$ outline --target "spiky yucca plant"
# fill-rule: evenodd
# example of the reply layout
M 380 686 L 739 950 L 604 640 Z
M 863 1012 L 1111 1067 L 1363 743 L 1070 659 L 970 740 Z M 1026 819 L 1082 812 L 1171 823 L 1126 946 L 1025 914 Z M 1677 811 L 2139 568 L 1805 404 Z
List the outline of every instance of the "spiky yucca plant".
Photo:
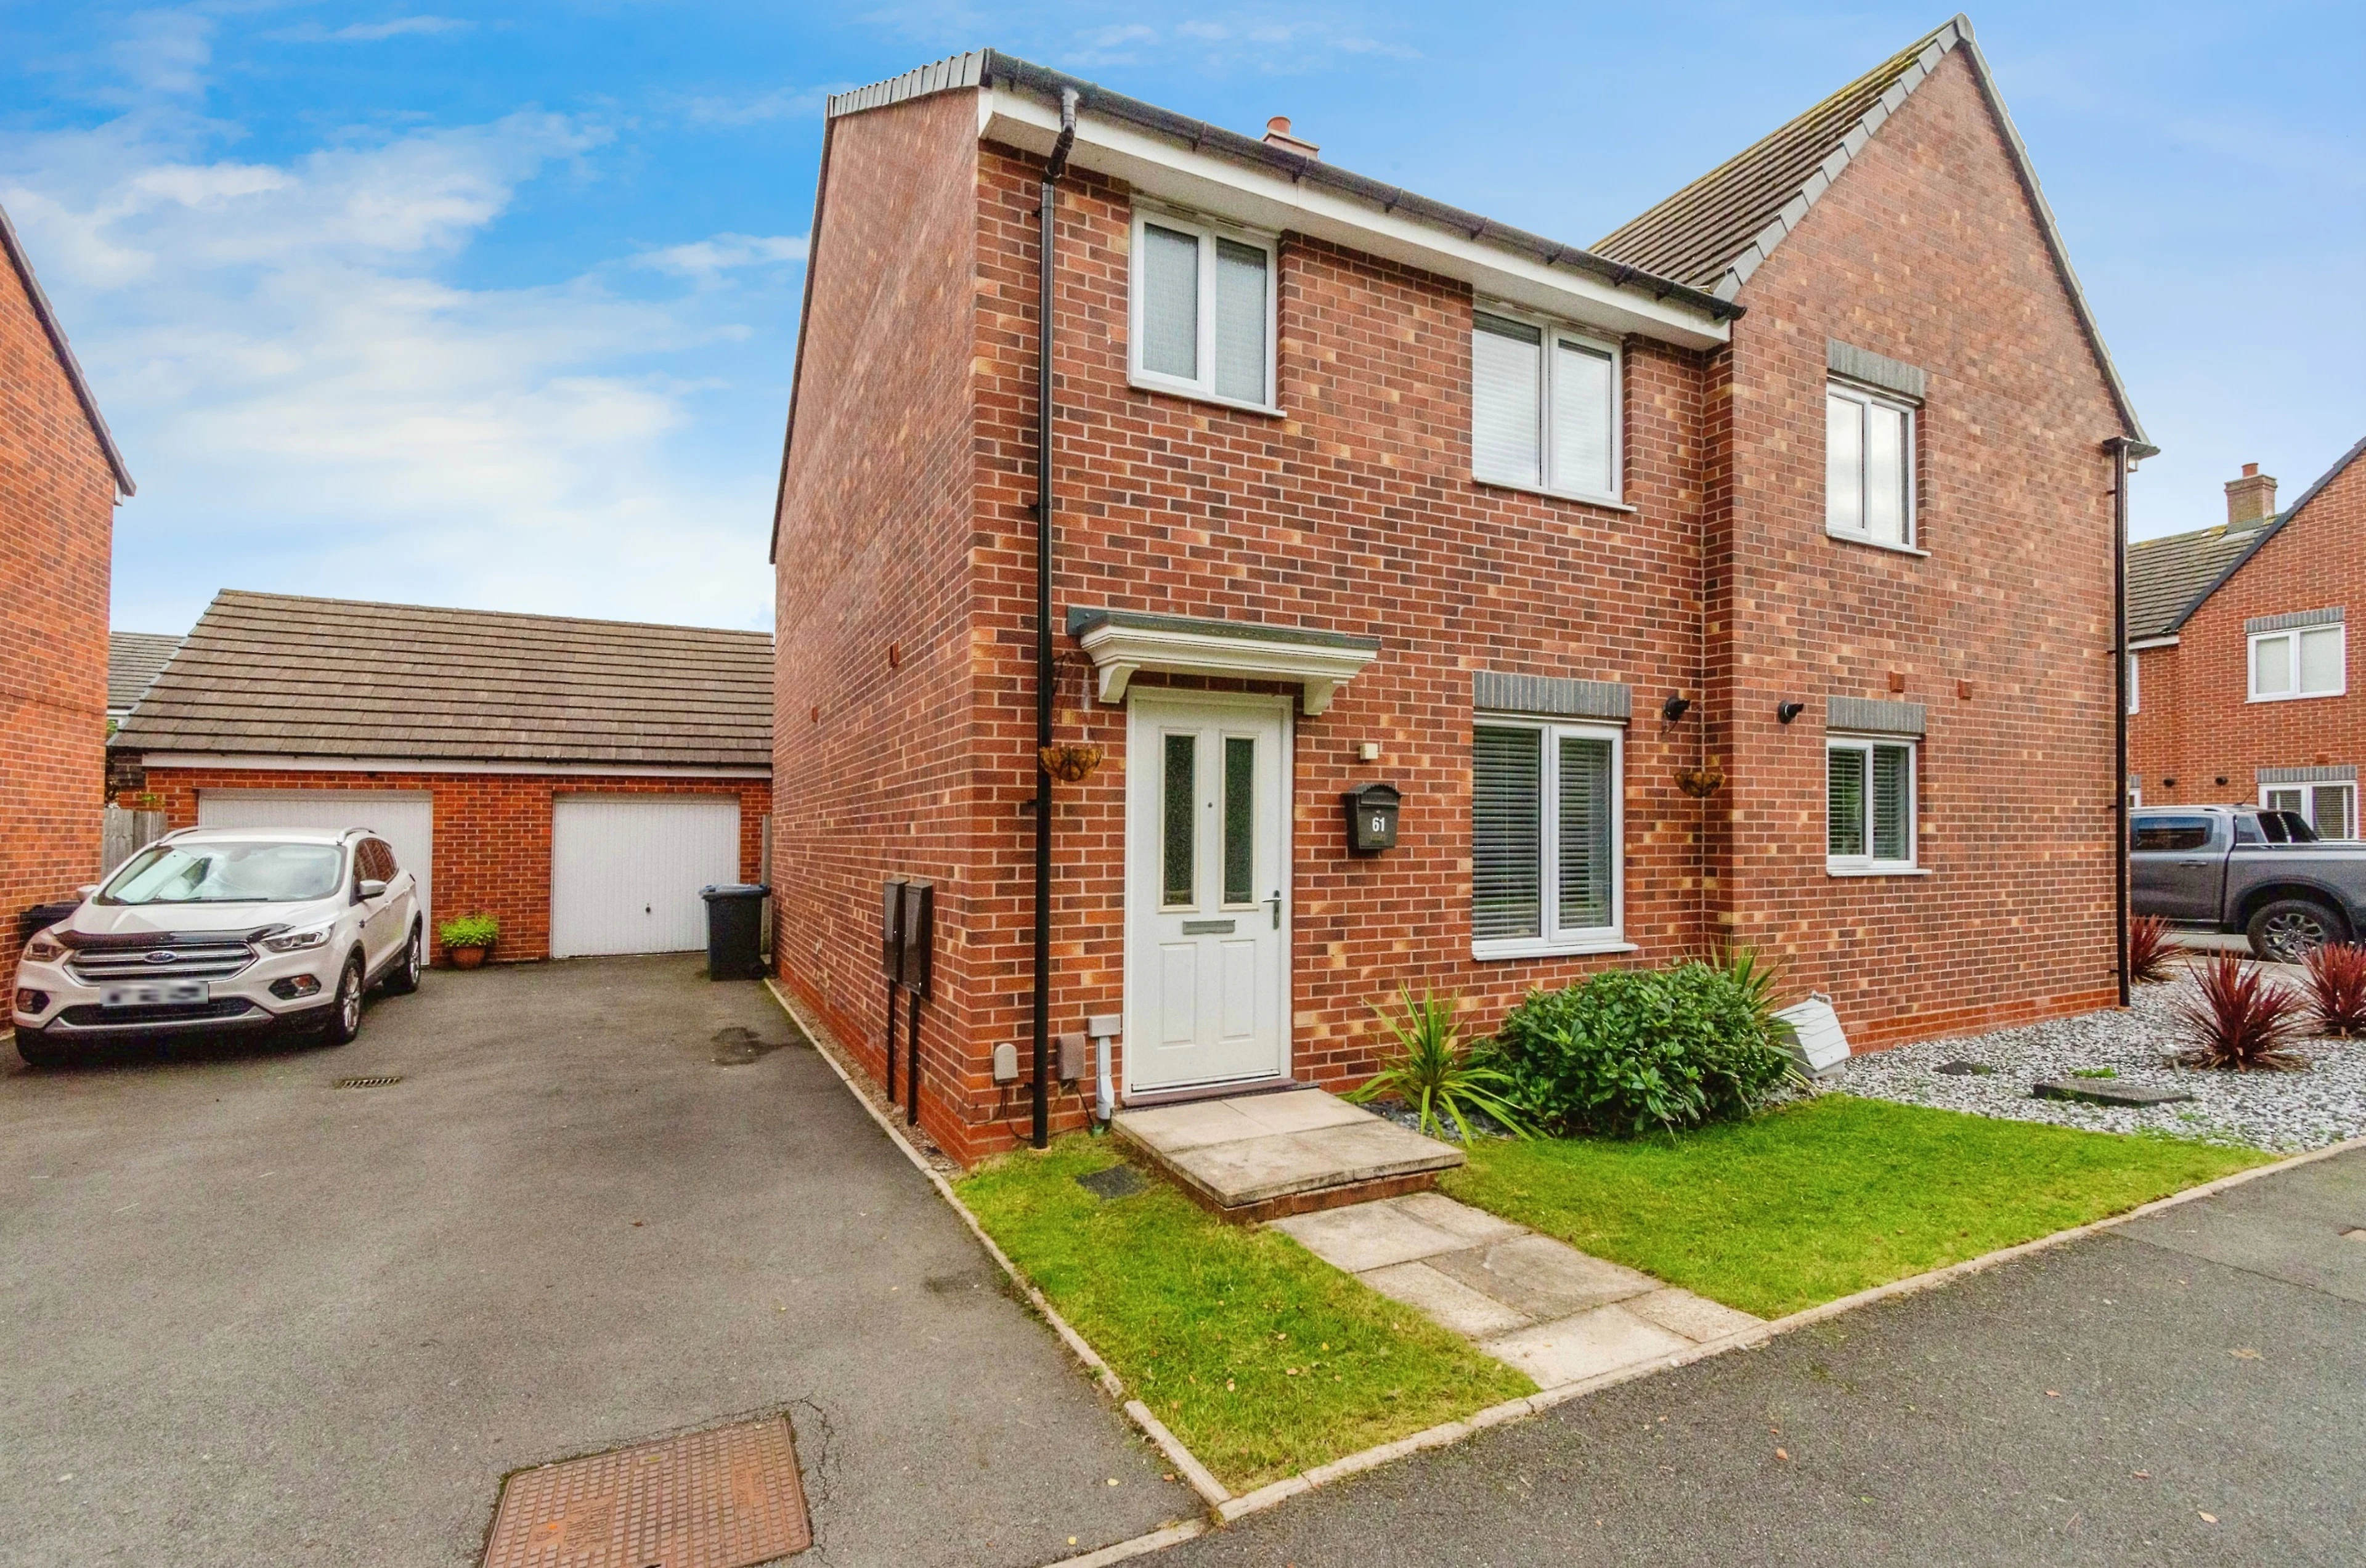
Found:
M 1402 1016 L 1393 1016 L 1375 1002 L 1370 1010 L 1394 1037 L 1400 1049 L 1372 1077 L 1343 1097 L 1358 1104 L 1386 1097 L 1398 1098 L 1417 1113 L 1422 1132 L 1443 1134 L 1449 1118 L 1463 1142 L 1470 1142 L 1470 1113 L 1480 1111 L 1520 1138 L 1531 1135 L 1524 1121 L 1506 1097 L 1513 1081 L 1502 1068 L 1477 1058 L 1461 1044 L 1459 999 L 1425 991 L 1417 1002 L 1407 986 L 1401 987 L 1398 1000 Z
M 2168 919 L 2159 916 L 2147 915 L 2134 917 L 2129 923 L 2127 937 L 2129 971 L 2135 980 L 2146 983 L 2162 982 L 2173 978 Z
M 2270 981 L 2258 966 L 2246 964 L 2238 953 L 2221 952 L 2196 966 L 2198 996 L 2181 1001 L 2177 1010 L 2193 1044 L 2176 1059 L 2184 1066 L 2242 1070 L 2293 1071 L 2307 1067 L 2307 1059 L 2288 1048 L 2300 1032 L 2302 1000 L 2291 988 Z
M 2353 943 L 2327 942 L 2310 951 L 2304 957 L 2309 1010 L 2318 1034 L 2349 1038 L 2366 1036 L 2366 948 Z

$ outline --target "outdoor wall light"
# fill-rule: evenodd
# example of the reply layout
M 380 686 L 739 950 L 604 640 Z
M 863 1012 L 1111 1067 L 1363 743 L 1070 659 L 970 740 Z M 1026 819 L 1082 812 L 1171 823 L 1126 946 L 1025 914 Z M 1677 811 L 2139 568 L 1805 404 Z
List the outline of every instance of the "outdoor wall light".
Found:
M 2165 788 L 2176 788 L 2177 780 L 2173 777 L 2163 777 L 2162 783 Z
M 1796 701 L 1785 701 L 1777 705 L 1776 714 L 1780 723 L 1787 727 L 1804 711 L 1805 704 Z
M 1671 723 L 1680 720 L 1692 705 L 1690 700 L 1679 693 L 1672 693 L 1663 704 L 1662 713 L 1664 721 Z
M 2227 777 L 2224 775 L 2220 775 L 2215 778 L 2215 784 L 2222 787 L 2227 784 L 2228 781 Z

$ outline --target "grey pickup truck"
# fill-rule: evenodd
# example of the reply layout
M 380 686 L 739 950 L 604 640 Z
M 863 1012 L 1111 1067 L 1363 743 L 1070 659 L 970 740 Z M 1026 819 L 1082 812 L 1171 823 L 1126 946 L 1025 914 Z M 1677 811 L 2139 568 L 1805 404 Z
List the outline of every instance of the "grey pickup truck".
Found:
M 2349 942 L 2366 928 L 2366 842 L 2324 842 L 2298 813 L 2246 807 L 2142 807 L 2131 812 L 2130 890 L 2133 913 L 2161 916 L 2174 924 L 2246 935 L 2256 956 L 2292 963 L 2325 942 Z

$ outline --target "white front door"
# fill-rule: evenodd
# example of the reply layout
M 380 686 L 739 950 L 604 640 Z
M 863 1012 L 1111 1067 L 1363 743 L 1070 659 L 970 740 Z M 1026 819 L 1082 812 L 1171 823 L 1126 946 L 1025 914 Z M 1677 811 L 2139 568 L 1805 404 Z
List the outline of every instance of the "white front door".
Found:
M 1131 702 L 1128 752 L 1125 1081 L 1130 1092 L 1280 1077 L 1288 1070 L 1290 708 L 1285 698 L 1141 691 Z

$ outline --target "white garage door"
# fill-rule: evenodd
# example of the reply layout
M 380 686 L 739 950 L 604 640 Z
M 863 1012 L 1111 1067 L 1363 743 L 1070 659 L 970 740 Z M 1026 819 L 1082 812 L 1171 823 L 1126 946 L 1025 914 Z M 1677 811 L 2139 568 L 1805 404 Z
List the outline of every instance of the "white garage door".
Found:
M 198 793 L 198 825 L 207 828 L 249 828 L 364 829 L 375 832 L 391 847 L 399 865 L 412 872 L 417 880 L 421 909 L 433 944 L 432 881 L 434 810 L 432 795 L 423 791 L 204 791 Z
M 552 866 L 551 950 L 554 957 L 691 951 L 705 946 L 704 886 L 739 881 L 739 804 L 735 796 L 626 796 L 560 795 L 554 802 Z

